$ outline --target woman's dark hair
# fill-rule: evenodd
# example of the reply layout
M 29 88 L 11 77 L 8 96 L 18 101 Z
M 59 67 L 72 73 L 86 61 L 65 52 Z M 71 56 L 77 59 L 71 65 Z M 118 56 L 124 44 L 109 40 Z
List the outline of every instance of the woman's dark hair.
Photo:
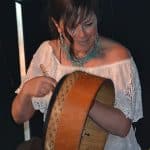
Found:
M 99 25 L 99 21 L 100 11 L 99 12 L 100 4 L 100 0 L 48 0 L 48 10 L 49 24 L 51 33 L 54 38 L 57 38 L 58 36 L 57 30 L 51 18 L 54 18 L 56 22 L 58 22 L 59 24 L 60 19 L 63 19 L 65 27 L 71 28 L 75 27 L 78 23 L 82 22 L 91 12 L 94 12 L 96 14 L 98 23 Z M 77 19 L 78 17 L 78 21 L 77 23 Z

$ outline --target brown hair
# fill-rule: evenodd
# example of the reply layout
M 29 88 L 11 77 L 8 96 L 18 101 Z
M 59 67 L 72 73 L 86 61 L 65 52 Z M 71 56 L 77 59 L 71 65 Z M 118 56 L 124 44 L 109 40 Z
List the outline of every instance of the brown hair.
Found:
M 97 17 L 98 23 L 99 25 L 99 21 L 98 18 L 100 14 L 99 13 L 99 9 L 100 5 L 99 1 L 101 0 L 48 0 L 48 10 L 49 22 L 50 30 L 53 35 L 53 36 L 58 37 L 57 29 L 56 28 L 51 18 L 54 18 L 56 22 L 60 23 L 58 22 L 62 19 L 63 19 L 65 27 L 69 28 L 73 28 L 74 27 L 79 23 L 83 21 L 91 12 L 95 14 Z

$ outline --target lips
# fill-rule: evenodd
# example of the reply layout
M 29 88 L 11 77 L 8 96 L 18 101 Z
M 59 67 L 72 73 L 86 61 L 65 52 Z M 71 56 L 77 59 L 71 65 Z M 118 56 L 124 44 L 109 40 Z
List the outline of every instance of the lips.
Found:
M 89 40 L 79 40 L 75 41 L 75 44 L 84 45 L 84 46 L 88 44 L 89 44 Z

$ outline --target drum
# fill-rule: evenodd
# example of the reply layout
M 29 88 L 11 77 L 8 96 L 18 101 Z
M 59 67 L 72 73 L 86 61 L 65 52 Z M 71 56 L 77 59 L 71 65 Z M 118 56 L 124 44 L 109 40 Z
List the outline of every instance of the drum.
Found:
M 80 71 L 76 71 L 66 75 L 60 80 L 55 89 L 51 98 L 49 105 L 45 123 L 44 126 L 44 150 L 103 150 L 107 139 L 108 133 L 104 129 L 99 126 L 90 118 L 88 114 L 91 107 L 95 100 L 97 100 L 105 104 L 109 107 L 113 107 L 114 99 L 115 95 L 113 83 L 110 79 L 103 78 Z

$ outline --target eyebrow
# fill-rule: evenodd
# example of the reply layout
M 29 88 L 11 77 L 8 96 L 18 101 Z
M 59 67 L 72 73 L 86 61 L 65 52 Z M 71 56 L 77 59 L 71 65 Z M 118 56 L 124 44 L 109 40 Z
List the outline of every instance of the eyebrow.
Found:
M 82 21 L 83 23 L 88 22 L 94 20 L 95 17 L 93 15 L 89 15 L 87 18 Z

